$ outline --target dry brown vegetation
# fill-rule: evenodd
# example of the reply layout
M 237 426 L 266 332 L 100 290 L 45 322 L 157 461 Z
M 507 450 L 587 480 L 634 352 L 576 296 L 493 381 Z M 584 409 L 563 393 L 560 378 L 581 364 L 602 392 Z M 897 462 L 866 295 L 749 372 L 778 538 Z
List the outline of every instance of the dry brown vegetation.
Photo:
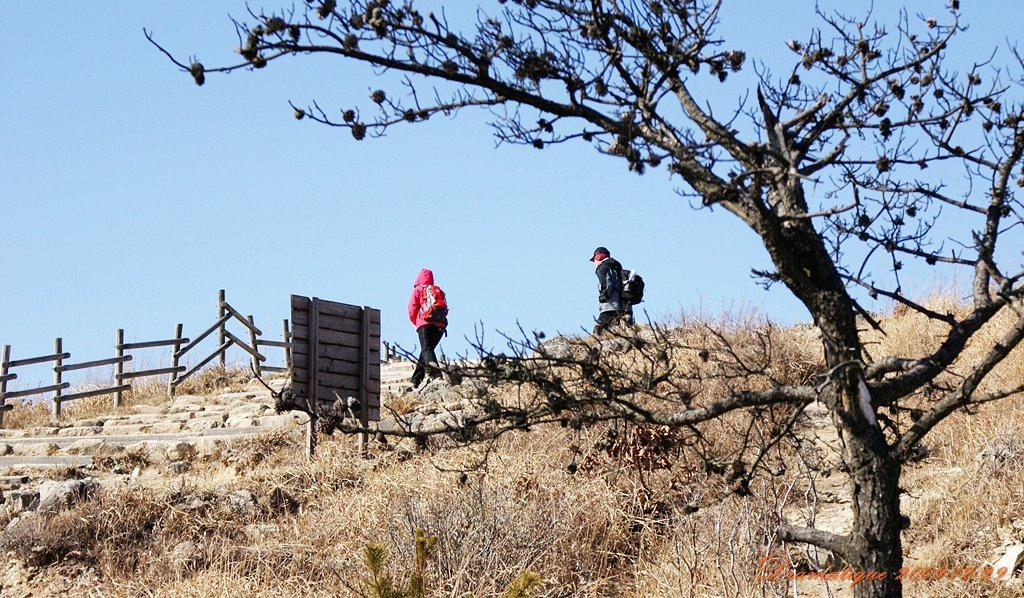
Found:
M 797 587 L 755 580 L 758 561 L 768 553 L 786 551 L 798 567 L 828 566 L 826 556 L 800 547 L 779 545 L 773 532 L 781 517 L 815 519 L 820 526 L 843 527 L 842 475 L 825 476 L 805 463 L 833 459 L 827 441 L 780 450 L 779 459 L 789 467 L 756 477 L 749 496 L 717 500 L 722 480 L 681 460 L 646 459 L 660 432 L 620 425 L 612 443 L 605 423 L 577 431 L 554 426 L 501 436 L 482 467 L 466 470 L 485 450 L 434 437 L 419 446 L 410 440 L 384 445 L 371 442 L 371 459 L 360 458 L 350 437 L 323 439 L 316 460 L 304 462 L 299 435 L 284 433 L 253 438 L 171 480 L 157 476 L 105 487 L 96 499 L 55 515 L 17 518 L 0 536 L 0 548 L 37 592 L 58 577 L 80 581 L 59 586 L 72 595 L 84 585 L 104 596 L 214 597 L 253 594 L 299 596 L 369 596 L 364 548 L 374 541 L 386 546 L 389 573 L 400 581 L 409 578 L 416 528 L 438 537 L 427 571 L 429 596 L 499 596 L 508 583 L 526 569 L 542 576 L 534 596 L 722 596 L 733 597 L 850 595 L 847 583 L 803 582 Z M 1024 407 L 1017 396 L 972 413 L 957 413 L 925 439 L 929 457 L 906 467 L 902 512 L 912 521 L 903 538 L 908 566 L 982 566 L 998 557 L 1000 548 L 1024 540 L 1024 501 L 1019 493 L 1024 464 Z M 804 379 L 818 372 L 820 349 L 812 329 L 797 327 L 773 331 L 773 376 Z M 886 335 L 868 332 L 879 354 L 920 355 L 935 342 L 938 324 L 900 312 L 881 318 Z M 907 596 L 1019 596 L 1020 582 L 946 581 L 906 583 Z M 756 317 L 723 322 L 737 348 L 765 337 Z M 1003 381 L 1024 379 L 1024 360 L 1018 356 L 996 373 Z M 707 335 L 706 322 L 684 317 L 675 334 Z M 827 436 L 828 423 L 806 421 L 807 435 Z M 953 302 L 938 295 L 929 300 L 931 308 L 958 309 Z M 730 429 L 724 424 L 711 441 L 728 445 Z

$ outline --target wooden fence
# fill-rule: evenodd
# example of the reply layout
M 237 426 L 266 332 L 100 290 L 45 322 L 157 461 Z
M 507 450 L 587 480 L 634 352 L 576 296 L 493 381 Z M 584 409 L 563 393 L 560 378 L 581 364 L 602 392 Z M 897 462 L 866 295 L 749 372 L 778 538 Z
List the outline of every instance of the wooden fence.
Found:
M 0 351 L 0 426 L 5 412 L 13 408 L 7 399 L 52 393 L 52 412 L 55 419 L 60 417 L 62 404 L 76 399 L 113 394 L 113 409 L 121 405 L 124 392 L 132 388 L 131 380 L 146 377 L 168 375 L 167 394 L 173 397 L 180 384 L 217 357 L 221 366 L 226 365 L 225 351 L 234 346 L 247 353 L 255 373 L 288 371 L 292 369 L 291 336 L 288 319 L 283 320 L 281 341 L 261 339 L 263 332 L 255 326 L 253 316 L 244 316 L 226 302 L 224 289 L 218 292 L 218 318 L 213 324 L 194 338 L 182 337 L 183 324 L 176 324 L 173 338 L 153 341 L 125 343 L 123 328 L 116 331 L 114 357 L 78 363 L 66 363 L 72 355 L 63 351 L 63 339 L 55 338 L 54 354 L 11 360 L 11 345 L 3 345 Z M 114 365 L 113 385 L 104 388 L 64 394 L 71 384 L 63 380 L 64 372 L 103 367 Z M 8 383 L 19 377 L 12 369 L 42 363 L 53 363 L 53 385 L 8 392 Z M 125 371 L 124 364 L 133 360 L 130 351 L 161 347 L 171 347 L 170 366 L 140 371 Z M 216 331 L 218 347 L 190 367 L 180 365 L 182 358 Z M 266 356 L 260 352 L 260 347 L 278 347 L 284 350 L 284 367 L 263 366 Z M 233 318 L 247 330 L 241 336 L 248 336 L 247 342 L 227 329 L 227 324 Z

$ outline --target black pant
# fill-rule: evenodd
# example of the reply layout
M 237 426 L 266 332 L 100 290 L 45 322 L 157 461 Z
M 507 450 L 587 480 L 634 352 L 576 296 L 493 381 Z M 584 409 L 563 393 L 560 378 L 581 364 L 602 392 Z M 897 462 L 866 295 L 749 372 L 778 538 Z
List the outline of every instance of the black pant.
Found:
M 605 331 L 609 330 L 609 328 L 620 321 L 623 312 L 619 311 L 605 311 L 600 313 L 595 324 L 593 331 L 594 334 L 599 334 Z
M 441 376 L 438 366 L 435 350 L 441 339 L 444 331 L 441 327 L 433 324 L 427 324 L 417 329 L 421 350 L 417 364 L 410 381 L 414 386 L 418 386 L 427 375 L 432 379 Z

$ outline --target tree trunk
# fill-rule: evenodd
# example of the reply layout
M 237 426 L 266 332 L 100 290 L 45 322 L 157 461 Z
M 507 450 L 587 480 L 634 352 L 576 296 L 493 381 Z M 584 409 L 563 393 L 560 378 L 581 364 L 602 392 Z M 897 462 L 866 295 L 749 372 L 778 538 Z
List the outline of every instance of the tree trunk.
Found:
M 901 471 L 900 463 L 892 458 L 879 428 L 874 425 L 858 435 L 849 434 L 845 439 L 848 462 L 853 489 L 853 502 L 854 520 L 847 544 L 845 557 L 851 567 L 866 574 L 865 578 L 854 585 L 854 598 L 900 598 L 902 594 L 902 582 L 898 577 L 902 564 L 901 523 L 899 505 L 899 482 Z M 886 574 L 882 579 L 871 580 L 869 574 Z
M 837 544 L 838 551 L 861 580 L 853 584 L 855 598 L 901 598 L 902 582 L 897 577 L 902 564 L 899 494 L 900 463 L 893 458 L 877 421 L 862 371 L 862 351 L 853 302 L 821 238 L 809 220 L 785 223 L 766 217 L 758 230 L 783 282 L 807 307 L 821 333 L 826 363 L 829 370 L 829 387 L 822 397 L 844 442 L 844 457 L 853 486 L 853 526 L 850 534 Z M 798 211 L 804 208 L 802 190 L 797 182 L 774 190 L 779 205 Z

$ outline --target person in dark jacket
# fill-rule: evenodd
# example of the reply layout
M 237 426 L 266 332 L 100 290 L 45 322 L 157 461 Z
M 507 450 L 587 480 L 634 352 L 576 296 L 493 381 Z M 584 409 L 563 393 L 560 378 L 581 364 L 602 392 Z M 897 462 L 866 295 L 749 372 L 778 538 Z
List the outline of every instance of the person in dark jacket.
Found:
M 425 268 L 420 270 L 415 280 L 413 289 L 408 302 L 408 315 L 411 322 L 416 328 L 421 349 L 417 364 L 410 381 L 414 389 L 428 376 L 432 379 L 440 378 L 441 374 L 438 365 L 435 349 L 439 343 L 447 325 L 447 320 L 440 322 L 429 322 L 424 319 L 423 307 L 425 298 L 424 293 L 426 285 L 434 285 L 434 278 L 431 270 Z
M 620 263 L 611 257 L 608 249 L 604 247 L 598 247 L 594 252 L 590 260 L 595 264 L 598 283 L 599 314 L 594 327 L 594 334 L 598 334 L 607 330 L 622 318 L 624 310 L 622 298 L 622 268 Z

